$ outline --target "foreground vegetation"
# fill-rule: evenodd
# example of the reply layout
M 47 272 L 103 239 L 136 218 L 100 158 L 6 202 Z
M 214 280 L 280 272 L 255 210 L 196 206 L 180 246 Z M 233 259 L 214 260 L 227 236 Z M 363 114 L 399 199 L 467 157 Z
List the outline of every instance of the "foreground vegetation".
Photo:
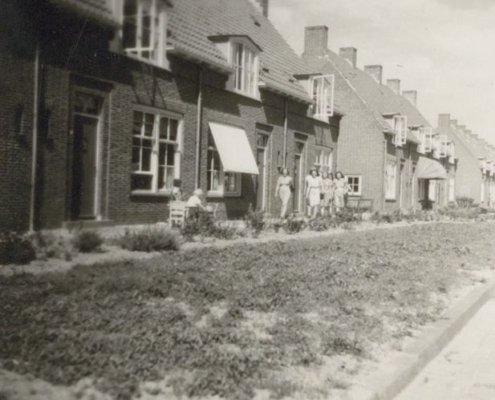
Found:
M 328 377 L 317 382 L 300 381 L 289 372 L 294 368 L 315 369 L 330 359 L 344 355 L 359 359 L 371 357 L 377 346 L 402 338 L 424 323 L 438 318 L 445 306 L 445 296 L 467 270 L 493 263 L 495 256 L 488 238 L 494 238 L 495 224 L 435 224 L 366 232 L 352 232 L 334 237 L 308 241 L 276 242 L 231 248 L 168 253 L 161 258 L 146 262 L 124 262 L 88 267 L 77 267 L 65 274 L 21 275 L 0 278 L 0 364 L 9 370 L 31 374 L 57 384 L 70 385 L 86 377 L 94 378 L 98 389 L 120 399 L 128 399 L 143 390 L 142 382 L 165 380 L 163 385 L 178 396 L 199 396 L 216 395 L 231 399 L 250 399 L 259 390 L 268 390 L 275 399 L 290 395 L 296 398 L 318 398 L 345 384 Z M 163 390 L 155 386 L 153 394 L 163 396 Z

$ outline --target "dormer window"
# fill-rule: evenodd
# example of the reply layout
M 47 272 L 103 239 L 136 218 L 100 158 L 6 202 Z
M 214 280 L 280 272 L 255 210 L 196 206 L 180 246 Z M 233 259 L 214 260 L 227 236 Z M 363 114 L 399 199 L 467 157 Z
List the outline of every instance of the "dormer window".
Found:
M 407 116 L 395 115 L 393 118 L 393 124 L 394 130 L 396 134 L 394 143 L 398 147 L 405 145 L 407 141 L 407 135 L 408 129 L 407 120 Z
M 166 49 L 166 14 L 164 2 L 161 0 L 120 0 L 122 17 L 122 40 L 124 51 L 128 56 L 132 57 L 161 66 L 166 66 L 165 47 Z
M 239 92 L 244 93 L 250 96 L 258 97 L 258 57 L 253 48 L 251 48 L 245 44 L 237 42 L 232 42 L 232 59 L 234 71 L 234 89 Z
M 317 118 L 328 122 L 329 117 L 333 116 L 334 108 L 334 75 L 322 75 L 320 76 L 314 76 L 309 79 L 309 94 L 312 98 L 314 102 L 313 116 Z
M 431 152 L 433 149 L 433 131 L 431 127 L 422 127 L 418 130 L 418 134 L 420 142 L 420 143 L 418 147 L 418 152 L 423 154 Z

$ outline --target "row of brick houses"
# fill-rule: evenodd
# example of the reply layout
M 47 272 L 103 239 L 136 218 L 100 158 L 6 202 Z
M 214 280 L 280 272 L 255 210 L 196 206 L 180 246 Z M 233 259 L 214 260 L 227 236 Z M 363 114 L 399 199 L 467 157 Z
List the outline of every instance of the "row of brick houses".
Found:
M 482 206 L 491 208 L 495 207 L 495 147 L 473 133 L 464 125 L 458 124 L 457 120 L 451 118 L 450 114 L 440 114 L 438 121 L 438 130 L 439 134 L 452 140 L 456 145 L 458 160 L 456 173 L 454 181 L 455 187 L 455 191 L 452 197 L 458 199 L 463 199 L 467 201 L 471 201 Z
M 313 69 L 335 76 L 335 106 L 344 113 L 340 126 L 338 152 L 339 166 L 347 175 L 350 182 L 354 183 L 351 194 L 360 199 L 368 199 L 376 210 L 390 211 L 399 209 L 428 208 L 443 206 L 448 203 L 449 184 L 455 175 L 454 143 L 450 141 L 441 142 L 438 134 L 416 108 L 417 91 L 401 91 L 399 79 L 390 79 L 383 85 L 383 69 L 381 65 L 370 65 L 361 70 L 357 67 L 357 49 L 350 47 L 340 49 L 339 55 L 328 49 L 328 29 L 325 25 L 305 28 L 305 46 L 303 58 Z
M 376 65 L 357 69 L 357 49 L 345 47 L 337 54 L 328 49 L 328 29 L 324 26 L 306 27 L 304 55 L 298 57 L 268 19 L 268 0 L 6 0 L 0 19 L 0 65 L 2 97 L 0 101 L 0 182 L 4 189 L 0 195 L 0 228 L 20 230 L 69 226 L 74 224 L 149 223 L 166 220 L 173 187 L 179 186 L 186 196 L 200 186 L 211 203 L 217 203 L 220 216 L 231 219 L 243 217 L 251 206 L 276 216 L 280 206 L 274 190 L 280 170 L 286 165 L 295 182 L 291 208 L 296 212 L 305 211 L 304 178 L 310 167 L 330 171 L 343 170 L 351 187 L 349 203 L 384 211 L 445 206 L 461 193 L 462 184 L 456 181 L 457 149 L 463 148 L 456 135 L 434 129 L 416 108 L 416 91 L 401 92 L 399 79 L 382 82 L 383 67 Z
M 279 206 L 274 194 L 279 169 L 286 164 L 295 176 L 294 210 L 303 210 L 303 179 L 317 151 L 328 169 L 335 169 L 337 160 L 334 156 L 340 116 L 333 112 L 328 81 L 315 82 L 324 89 L 316 93 L 300 84 L 295 76 L 307 74 L 304 63 L 291 49 L 266 17 L 268 4 L 241 0 L 114 0 L 45 0 L 20 2 L 7 0 L 2 13 L 1 54 L 0 67 L 3 97 L 0 104 L 0 179 L 5 189 L 0 196 L 0 218 L 3 228 L 17 229 L 58 227 L 81 221 L 124 223 L 146 223 L 166 220 L 172 186 L 179 184 L 186 196 L 199 186 L 206 192 L 208 201 L 218 203 L 220 213 L 228 218 L 242 217 L 250 206 L 276 213 Z

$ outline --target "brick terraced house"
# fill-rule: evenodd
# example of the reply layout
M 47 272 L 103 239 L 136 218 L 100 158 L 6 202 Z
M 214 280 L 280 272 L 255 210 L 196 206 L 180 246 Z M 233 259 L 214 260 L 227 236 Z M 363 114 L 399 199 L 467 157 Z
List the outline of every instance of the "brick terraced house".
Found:
M 448 197 L 447 178 L 455 174 L 454 156 L 448 157 L 447 153 L 441 152 L 438 135 L 416 107 L 417 91 L 400 91 L 400 80 L 392 79 L 383 84 L 382 80 L 383 68 L 379 65 L 364 66 L 364 70 L 357 69 L 357 50 L 351 47 L 340 49 L 339 55 L 328 49 L 328 28 L 324 26 L 312 26 L 305 29 L 305 46 L 303 56 L 307 68 L 334 76 L 335 97 L 335 107 L 344 114 L 340 124 L 340 129 L 338 153 L 339 167 L 346 176 L 352 189 L 350 202 L 367 206 L 375 210 L 387 211 L 439 207 L 447 204 Z M 453 144 L 442 143 L 442 149 L 448 148 L 453 152 Z
M 451 118 L 450 114 L 440 114 L 438 118 L 438 132 L 445 137 L 455 143 L 456 152 L 458 156 L 456 176 L 452 183 L 454 187 L 451 193 L 451 199 L 464 200 L 472 200 L 475 204 L 486 207 L 495 208 L 495 147 L 491 145 L 481 138 L 473 133 L 464 125 L 458 124 L 457 120 Z
M 340 115 L 335 113 L 330 102 L 332 82 L 328 77 L 311 80 L 313 86 L 303 85 L 295 78 L 307 74 L 307 67 L 295 54 L 267 18 L 269 1 L 228 0 L 5 0 L 0 18 L 0 71 L 2 75 L 0 109 L 0 183 L 4 189 L 0 195 L 0 228 L 7 229 L 53 228 L 83 223 L 149 223 L 166 220 L 172 187 L 179 185 L 186 196 L 199 186 L 207 193 L 207 201 L 218 203 L 220 214 L 228 218 L 242 217 L 250 206 L 276 214 L 279 206 L 274 194 L 279 169 L 285 165 L 296 174 L 295 210 L 303 211 L 303 178 L 314 159 L 325 169 L 335 169 Z

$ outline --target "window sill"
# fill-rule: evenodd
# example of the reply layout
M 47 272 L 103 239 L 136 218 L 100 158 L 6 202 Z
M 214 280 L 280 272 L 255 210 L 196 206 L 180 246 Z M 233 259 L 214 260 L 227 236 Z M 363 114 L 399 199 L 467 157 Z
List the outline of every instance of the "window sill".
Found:
M 172 193 L 168 190 L 166 191 L 161 192 L 141 191 L 131 191 L 130 195 L 133 197 L 138 197 L 136 196 L 143 197 L 170 197 Z
M 385 201 L 388 202 L 395 202 L 398 200 L 390 198 L 386 198 Z
M 209 191 L 206 196 L 208 197 L 206 198 L 226 198 L 241 197 L 241 193 L 231 193 L 217 192 Z

